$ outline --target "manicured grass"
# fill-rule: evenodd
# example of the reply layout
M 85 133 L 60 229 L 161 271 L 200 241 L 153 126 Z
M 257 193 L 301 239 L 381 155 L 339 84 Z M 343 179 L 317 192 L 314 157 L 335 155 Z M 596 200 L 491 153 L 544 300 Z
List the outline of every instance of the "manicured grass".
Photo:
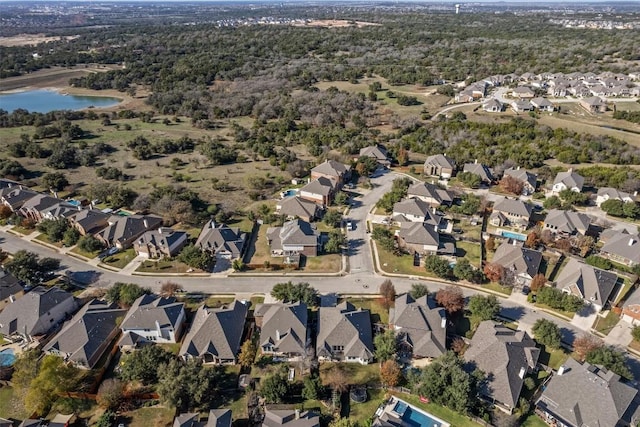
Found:
M 95 251 L 91 252 L 88 252 L 84 251 L 77 246 L 76 246 L 69 251 L 71 252 L 89 259 L 92 259 L 99 255 L 102 251 L 102 250 Z
M 206 305 L 211 308 L 216 308 L 232 303 L 235 299 L 235 297 L 229 296 L 231 297 L 221 296 L 212 296 L 205 301 L 205 305 Z
M 160 344 L 157 344 L 158 346 L 171 353 L 175 355 L 178 355 L 179 351 L 180 351 L 181 345 L 180 343 L 164 343 Z
M 525 419 L 524 420 L 521 425 L 523 427 L 548 427 L 548 425 L 540 418 L 536 415 L 535 414 L 531 414 Z
M 382 306 L 378 298 L 347 298 L 347 302 L 348 301 L 358 308 L 367 309 L 370 311 L 373 324 L 374 323 L 381 323 L 385 325 L 389 325 L 389 311 Z
M 614 305 L 618 304 L 620 302 L 624 299 L 631 289 L 633 285 L 633 284 L 629 278 L 625 277 L 620 277 L 619 280 L 622 279 L 623 283 L 621 288 L 619 292 L 617 293 L 616 298 Z
M 469 260 L 471 264 L 477 268 L 479 268 L 481 264 L 481 248 L 480 244 L 463 241 L 456 242 L 457 251 L 456 256 L 465 258 Z
M 254 222 L 245 216 L 241 216 L 243 217 L 235 217 L 230 221 L 226 223 L 231 227 L 237 227 L 242 231 L 247 233 L 251 232 L 253 228 Z M 198 236 L 197 234 L 196 237 Z
M 252 295 L 250 300 L 251 302 L 251 308 L 255 308 L 255 305 L 264 303 L 265 299 L 265 297 L 261 295 L 254 295 L 256 294 Z
M 12 387 L 0 387 L 0 418 L 4 418 L 9 419 L 9 418 L 18 419 L 22 420 L 26 418 L 31 414 L 28 414 L 22 405 L 22 403 L 16 399 L 14 399 L 14 391 Z
M 552 368 L 557 370 L 568 358 L 569 354 L 562 349 L 553 349 L 542 346 L 539 358 L 539 362 Z
M 606 317 L 597 316 L 593 326 L 593 329 L 605 335 L 606 335 L 616 326 L 620 319 L 620 317 L 612 310 L 610 310 Z
M 512 287 L 504 287 L 498 283 L 494 282 L 490 282 L 490 283 L 481 285 L 483 288 L 487 289 L 503 294 L 507 296 L 511 295 L 512 291 Z
M 548 281 L 554 281 L 558 274 L 564 267 L 569 260 L 565 257 L 563 258 L 562 262 L 558 267 L 557 263 L 559 259 L 558 257 L 545 257 L 544 259 L 546 262 L 546 268 L 544 273 Z
M 107 257 L 102 262 L 112 267 L 121 269 L 123 268 L 136 257 L 135 251 L 132 247 L 126 250 Z
M 460 414 L 445 407 L 432 403 L 426 404 L 420 401 L 418 396 L 411 395 L 393 392 L 390 393 L 416 407 L 421 409 L 451 424 L 451 426 L 460 427 L 478 427 L 479 425 L 464 415 Z
M 266 261 L 268 261 L 272 264 L 280 264 L 282 259 L 272 258 L 270 254 L 270 250 L 266 236 L 267 230 L 270 226 L 267 224 L 262 224 L 259 228 L 257 233 L 257 237 L 254 244 L 254 250 L 252 255 L 249 260 L 245 258 L 247 264 L 262 264 Z M 251 253 L 252 251 L 251 247 L 248 252 Z
M 1 335 L 0 338 L 0 346 L 2 346 L 8 343 L 8 341 L 6 341 Z
M 379 245 L 377 245 L 380 268 L 383 272 L 393 273 L 413 275 L 427 277 L 435 277 L 434 275 L 427 272 L 423 266 L 413 266 L 413 256 L 409 255 L 402 255 L 398 256 L 386 250 Z
M 55 246 L 59 248 L 63 247 L 63 243 L 62 241 L 56 242 L 52 241 L 46 234 L 42 233 L 40 234 L 33 239 L 41 242 L 51 245 Z
M 640 353 L 640 342 L 633 339 L 628 345 L 628 347 Z
M 339 272 L 341 268 L 341 254 L 326 254 L 313 257 L 307 257 L 304 264 L 303 271 L 308 272 L 324 272 L 328 273 Z
M 17 225 L 12 228 L 10 230 L 23 235 L 29 235 L 35 231 L 37 230 L 34 228 L 27 228 L 20 226 Z
M 384 399 L 385 390 L 380 389 L 367 389 L 368 396 L 368 400 L 362 403 L 358 403 L 351 401 L 349 403 L 349 419 L 359 424 L 357 425 L 365 425 L 366 420 L 370 419 L 374 415 L 376 410 L 380 405 Z
M 349 385 L 362 385 L 376 383 L 380 381 L 380 371 L 379 364 L 375 363 L 367 365 L 361 365 L 357 363 L 338 363 L 345 373 Z M 320 364 L 320 376 L 323 377 L 324 373 L 334 367 L 337 363 L 328 362 Z
M 198 272 L 202 272 L 202 270 L 192 268 L 186 264 L 176 260 L 163 259 L 159 260 L 148 260 L 144 261 L 136 271 L 141 272 L 149 272 L 153 273 L 157 272 L 166 273 L 177 273 Z
M 535 306 L 541 308 L 568 318 L 571 319 L 575 316 L 575 312 L 562 310 L 558 309 L 555 309 L 545 304 L 535 302 Z
M 168 427 L 172 425 L 174 416 L 176 412 L 174 408 L 158 407 L 148 407 L 146 408 L 140 408 L 136 410 L 123 413 L 120 418 L 124 418 L 127 420 L 126 425 L 133 427 Z

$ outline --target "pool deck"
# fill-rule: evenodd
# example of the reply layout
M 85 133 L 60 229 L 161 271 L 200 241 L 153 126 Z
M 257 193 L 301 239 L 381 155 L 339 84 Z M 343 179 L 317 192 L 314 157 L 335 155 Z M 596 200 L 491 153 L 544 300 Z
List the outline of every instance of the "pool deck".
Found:
M 399 422 L 403 425 L 405 425 L 403 417 L 404 413 L 409 408 L 413 411 L 423 414 L 435 422 L 436 427 L 451 427 L 450 424 L 425 411 L 414 406 L 403 400 L 396 397 L 392 397 L 384 403 L 376 410 L 375 415 L 376 418 L 387 419 L 392 418 L 395 422 Z M 398 404 L 402 407 L 401 413 L 395 411 Z

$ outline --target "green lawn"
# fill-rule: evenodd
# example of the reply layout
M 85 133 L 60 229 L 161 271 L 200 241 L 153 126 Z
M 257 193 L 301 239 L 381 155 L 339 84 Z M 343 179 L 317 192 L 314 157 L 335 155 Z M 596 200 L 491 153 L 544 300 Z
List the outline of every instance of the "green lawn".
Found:
M 13 388 L 9 387 L 0 387 L 0 418 L 26 419 L 29 415 L 24 408 L 20 402 L 14 399 L 13 394 Z
M 4 345 L 5 344 L 9 342 L 7 341 L 6 341 L 0 334 L 0 346 Z
M 413 275 L 427 277 L 436 277 L 428 272 L 427 272 L 423 266 L 413 266 L 413 256 L 409 255 L 404 255 L 398 256 L 386 250 L 379 245 L 377 245 L 379 261 L 380 263 L 380 269 L 385 272 Z
M 58 247 L 59 248 L 63 247 L 63 243 L 62 241 L 56 242 L 52 241 L 46 234 L 42 233 L 40 234 L 33 239 L 40 242 L 41 242 Z
M 540 418 L 536 415 L 535 414 L 531 414 L 522 422 L 521 427 L 548 427 L 548 424 L 547 424 Z
M 426 404 L 420 401 L 418 396 L 403 394 L 402 393 L 390 392 L 395 396 L 451 424 L 452 427 L 477 427 L 480 425 L 467 417 L 445 407 L 432 403 Z
M 546 310 L 547 310 L 552 313 L 556 313 L 560 315 L 568 318 L 571 319 L 575 316 L 575 312 L 568 311 L 557 309 L 555 309 L 545 304 L 537 303 L 536 301 L 535 306 Z
M 29 235 L 35 231 L 37 230 L 34 228 L 27 228 L 20 226 L 17 225 L 12 228 L 10 230 L 23 235 Z
M 620 317 L 616 314 L 615 314 L 613 310 L 610 310 L 606 317 L 597 316 L 593 326 L 593 329 L 605 335 L 606 335 L 616 326 L 620 319 Z
M 359 424 L 357 425 L 365 425 L 365 422 L 373 416 L 376 410 L 384 400 L 385 391 L 381 389 L 367 389 L 368 397 L 368 401 L 361 403 L 356 403 L 352 401 L 349 402 L 349 419 Z
M 202 272 L 202 270 L 192 268 L 186 264 L 176 260 L 170 260 L 165 258 L 160 260 L 148 260 L 144 261 L 136 271 L 141 272 L 149 272 L 153 273 L 157 272 L 166 273 L 175 273 L 198 272 Z
M 172 425 L 174 416 L 176 411 L 172 408 L 158 407 L 149 407 L 145 408 L 140 408 L 136 410 L 123 413 L 119 419 L 124 419 L 127 426 L 132 427 L 169 427 Z
M 323 272 L 330 273 L 339 272 L 341 269 L 341 254 L 326 254 L 313 257 L 307 257 L 304 264 L 303 271 L 308 272 Z
M 103 263 L 109 266 L 114 267 L 120 269 L 124 268 L 127 264 L 133 260 L 136 256 L 135 250 L 132 248 L 117 253 L 111 256 L 106 257 L 103 261 Z
M 487 289 L 503 294 L 507 296 L 511 295 L 512 291 L 512 287 L 504 287 L 502 286 L 498 283 L 494 282 L 490 282 L 490 283 L 482 285 L 483 288 Z
M 76 246 L 70 250 L 70 252 L 84 257 L 90 259 L 92 259 L 99 255 L 102 250 L 100 250 L 92 252 L 88 252 L 84 251 L 77 246 Z
M 481 246 L 477 243 L 473 243 L 465 241 L 456 242 L 457 251 L 456 256 L 461 257 L 467 258 L 474 267 L 480 268 L 481 264 Z
M 255 308 L 256 305 L 264 303 L 265 299 L 265 297 L 264 296 L 253 294 L 255 295 L 252 295 L 250 300 L 251 302 L 251 308 Z
M 347 298 L 347 302 L 348 301 L 358 308 L 367 309 L 370 311 L 373 323 L 381 323 L 385 325 L 389 325 L 389 311 L 382 306 L 379 299 L 375 298 Z
M 568 358 L 569 354 L 562 349 L 552 349 L 541 346 L 541 350 L 539 358 L 539 362 L 544 365 L 550 366 L 552 368 L 557 370 Z
M 380 366 L 376 363 L 365 365 L 361 365 L 357 363 L 338 363 L 342 369 L 344 369 L 347 378 L 350 385 L 362 385 L 376 383 L 380 381 Z M 322 377 L 325 372 L 335 366 L 337 363 L 328 362 L 320 364 L 320 376 Z

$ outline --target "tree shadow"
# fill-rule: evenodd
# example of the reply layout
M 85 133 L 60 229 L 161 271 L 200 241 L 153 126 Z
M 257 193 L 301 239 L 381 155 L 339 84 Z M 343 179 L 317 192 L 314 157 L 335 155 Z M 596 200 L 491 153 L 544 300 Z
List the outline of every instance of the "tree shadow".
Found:
M 500 311 L 500 316 L 507 319 L 516 321 L 521 319 L 525 313 L 525 308 L 520 306 L 516 306 L 512 307 L 502 307 Z

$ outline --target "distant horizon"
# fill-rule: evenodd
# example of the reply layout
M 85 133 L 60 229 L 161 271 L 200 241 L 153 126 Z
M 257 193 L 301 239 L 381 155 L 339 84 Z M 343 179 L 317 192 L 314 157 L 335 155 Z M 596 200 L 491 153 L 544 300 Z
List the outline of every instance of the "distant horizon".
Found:
M 312 5 L 325 3 L 334 4 L 356 3 L 377 4 L 404 4 L 408 3 L 425 4 L 450 4 L 471 5 L 475 6 L 482 5 L 489 5 L 530 4 L 532 8 L 541 5 L 576 4 L 600 4 L 604 5 L 609 4 L 613 5 L 623 3 L 629 3 L 636 4 L 640 7 L 638 0 L 615 0 L 611 1 L 603 0 L 547 0 L 539 1 L 533 4 L 528 0 L 499 0 L 477 1 L 443 0 L 344 0 L 311 0 L 307 1 L 303 0 L 30 0 L 26 1 L 22 0 L 0 0 L 0 3 L 17 3 L 21 4 L 38 3 L 93 3 L 97 4 L 112 3 L 135 3 L 139 2 L 152 3 L 239 3 L 258 4 L 273 3 L 306 4 Z

